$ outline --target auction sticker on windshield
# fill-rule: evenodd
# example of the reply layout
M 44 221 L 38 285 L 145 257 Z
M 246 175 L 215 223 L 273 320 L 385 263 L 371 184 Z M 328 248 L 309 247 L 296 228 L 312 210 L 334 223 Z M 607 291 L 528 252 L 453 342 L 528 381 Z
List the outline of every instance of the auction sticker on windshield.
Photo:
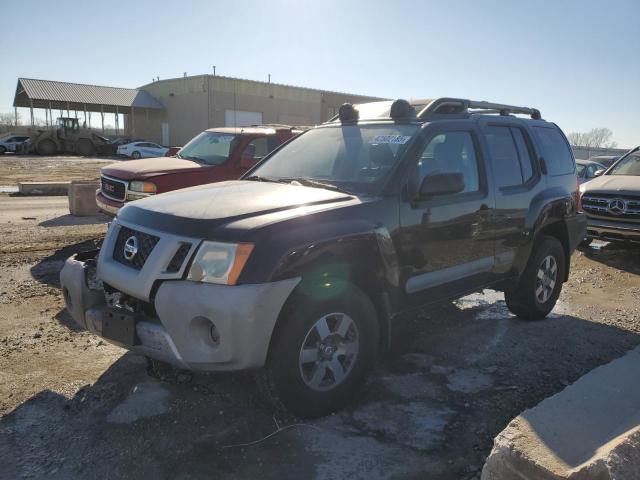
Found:
M 405 144 L 412 137 L 401 135 L 377 135 L 371 139 L 368 143 L 373 144 Z

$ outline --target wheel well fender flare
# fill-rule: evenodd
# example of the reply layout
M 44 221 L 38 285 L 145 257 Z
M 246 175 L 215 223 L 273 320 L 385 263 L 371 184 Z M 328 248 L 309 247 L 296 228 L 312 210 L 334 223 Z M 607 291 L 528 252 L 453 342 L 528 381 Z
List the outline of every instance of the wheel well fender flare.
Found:
M 386 348 L 390 339 L 391 327 L 391 318 L 398 307 L 399 283 L 400 278 L 397 255 L 387 228 L 380 227 L 370 231 L 355 233 L 313 244 L 297 249 L 295 255 L 287 256 L 285 262 L 278 267 L 278 278 L 300 276 L 302 279 L 286 301 L 281 312 L 285 312 L 289 302 L 302 295 L 309 301 L 331 298 L 332 295 L 340 295 L 350 283 L 354 285 L 369 297 L 375 306 L 380 326 L 381 347 Z M 271 343 L 278 329 L 279 317 L 272 334 Z

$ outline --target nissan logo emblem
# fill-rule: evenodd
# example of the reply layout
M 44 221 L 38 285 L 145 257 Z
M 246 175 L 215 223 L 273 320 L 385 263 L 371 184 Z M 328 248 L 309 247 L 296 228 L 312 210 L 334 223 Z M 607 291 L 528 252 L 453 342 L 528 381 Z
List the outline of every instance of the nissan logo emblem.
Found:
M 620 199 L 612 199 L 608 204 L 608 210 L 611 214 L 618 215 L 625 213 L 626 209 L 626 203 L 624 200 Z
M 126 260 L 130 261 L 134 258 L 138 251 L 139 246 L 137 237 L 131 235 L 126 241 L 124 246 L 123 253 Z

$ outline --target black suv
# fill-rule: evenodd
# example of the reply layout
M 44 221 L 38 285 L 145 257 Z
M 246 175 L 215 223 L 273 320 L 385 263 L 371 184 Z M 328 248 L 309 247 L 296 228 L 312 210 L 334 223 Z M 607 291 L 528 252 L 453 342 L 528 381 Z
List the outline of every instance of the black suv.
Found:
M 342 106 L 338 117 L 305 133 L 276 149 L 240 180 L 199 186 L 127 203 L 110 226 L 100 252 L 78 254 L 67 261 L 60 277 L 68 308 L 78 324 L 118 345 L 182 368 L 211 371 L 257 369 L 267 388 L 297 415 L 311 417 L 325 414 L 348 402 L 393 332 L 394 318 L 403 311 L 432 302 L 455 298 L 488 287 L 504 291 L 508 309 L 525 320 L 541 319 L 551 311 L 568 276 L 570 255 L 585 234 L 586 219 L 576 208 L 578 200 L 575 162 L 566 138 L 558 127 L 541 119 L 536 109 L 449 98 L 410 103 L 404 100 Z

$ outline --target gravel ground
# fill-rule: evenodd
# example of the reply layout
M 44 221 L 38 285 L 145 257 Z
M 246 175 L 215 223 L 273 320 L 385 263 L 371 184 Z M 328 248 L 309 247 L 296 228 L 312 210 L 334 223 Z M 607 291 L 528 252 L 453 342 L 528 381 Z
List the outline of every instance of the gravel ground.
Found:
M 90 158 L 75 156 L 54 156 L 48 157 L 24 155 L 5 154 L 0 156 L 0 186 L 15 185 L 19 182 L 36 181 L 43 182 L 81 180 L 99 180 L 99 172 L 101 167 L 122 160 L 118 158 Z
M 0 196 L 0 428 L 0 478 L 250 478 L 303 478 L 476 479 L 496 434 L 520 411 L 559 391 L 595 367 L 615 359 L 640 343 L 640 250 L 600 244 L 572 258 L 572 274 L 552 315 L 541 322 L 524 322 L 509 315 L 501 293 L 486 291 L 400 319 L 390 354 L 379 362 L 370 380 L 350 408 L 318 421 L 306 422 L 275 411 L 261 401 L 250 374 L 216 375 L 170 373 L 159 378 L 148 374 L 145 360 L 77 329 L 65 311 L 58 287 L 58 273 L 66 257 L 76 250 L 90 248 L 106 229 L 106 217 L 90 217 L 78 226 L 53 199 L 48 208 L 16 203 L 21 199 Z

